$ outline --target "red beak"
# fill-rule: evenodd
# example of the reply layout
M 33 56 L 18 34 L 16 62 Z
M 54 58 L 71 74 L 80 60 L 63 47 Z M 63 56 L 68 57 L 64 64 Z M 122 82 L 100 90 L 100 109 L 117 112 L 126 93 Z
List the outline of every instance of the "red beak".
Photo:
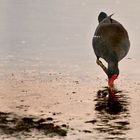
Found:
M 119 75 L 116 74 L 112 75 L 112 77 L 108 79 L 108 83 L 109 87 L 112 87 L 114 82 L 114 80 L 116 80 L 118 76 Z

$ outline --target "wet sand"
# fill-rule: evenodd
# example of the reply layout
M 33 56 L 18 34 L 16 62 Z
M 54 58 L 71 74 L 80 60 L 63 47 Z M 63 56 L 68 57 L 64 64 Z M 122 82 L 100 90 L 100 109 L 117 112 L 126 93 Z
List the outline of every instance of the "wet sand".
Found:
M 45 124 L 53 124 L 55 127 L 58 126 L 65 131 L 66 136 L 58 133 L 52 133 L 52 135 L 46 135 L 41 131 L 34 127 L 30 127 L 30 121 L 28 124 L 24 123 L 26 125 L 24 126 L 31 130 L 26 132 L 23 128 L 23 132 L 19 133 L 15 132 L 8 134 L 9 129 L 4 134 L 3 127 L 1 127 L 1 138 L 8 138 L 13 139 L 17 138 L 24 139 L 49 139 L 50 136 L 54 139 L 117 139 L 123 138 L 129 139 L 133 139 L 133 133 L 140 129 L 139 120 L 139 107 L 137 106 L 139 103 L 139 95 L 137 94 L 139 90 L 139 82 L 128 79 L 126 75 L 122 76 L 122 80 L 117 81 L 116 86 L 118 86 L 118 89 L 123 91 L 116 94 L 116 98 L 112 101 L 106 96 L 103 97 L 98 95 L 97 92 L 100 88 L 101 91 L 106 85 L 106 81 L 103 76 L 98 77 L 94 75 L 90 77 L 93 73 L 87 74 L 85 78 L 81 77 L 77 77 L 71 73 L 68 74 L 59 72 L 49 72 L 46 74 L 42 74 L 46 76 L 43 79 L 39 73 L 37 75 L 29 73 L 21 73 L 19 76 L 18 73 L 10 73 L 3 77 L 0 83 L 1 87 L 0 105 L 2 113 L 10 113 L 10 115 L 5 117 L 7 121 L 7 125 L 5 122 L 1 121 L 1 126 L 6 125 L 10 126 L 8 121 L 15 120 L 14 124 L 18 124 L 19 120 L 23 120 L 25 118 L 36 120 L 44 120 Z M 0 113 L 0 120 L 3 117 Z M 48 122 L 47 118 L 52 118 Z M 137 139 L 140 135 L 137 133 Z
M 140 83 L 139 42 L 139 35 L 140 31 L 139 24 L 140 20 L 137 14 L 139 12 L 138 1 L 134 2 L 130 2 L 126 1 L 122 2 L 118 0 L 105 2 L 81 0 L 77 2 L 63 1 L 65 0 L 46 2 L 45 0 L 39 1 L 32 1 L 28 2 L 24 0 L 21 2 L 14 0 L 12 4 L 10 1 L 0 1 L 0 71 L 0 139 L 11 140 L 21 139 L 38 140 L 36 139 L 45 140 L 52 139 L 56 140 L 60 139 L 73 140 L 91 140 L 118 139 L 139 140 L 140 136 L 139 132 L 140 128 L 140 107 L 139 109 L 140 101 Z M 100 95 L 99 91 L 104 90 L 107 85 L 107 77 L 96 63 L 95 56 L 92 49 L 91 42 L 94 31 L 97 24 L 97 14 L 103 10 L 111 14 L 115 12 L 114 18 L 120 21 L 126 28 L 130 36 L 131 46 L 130 52 L 127 56 L 119 65 L 120 71 L 120 75 L 114 84 L 119 92 L 113 100 L 105 96 Z

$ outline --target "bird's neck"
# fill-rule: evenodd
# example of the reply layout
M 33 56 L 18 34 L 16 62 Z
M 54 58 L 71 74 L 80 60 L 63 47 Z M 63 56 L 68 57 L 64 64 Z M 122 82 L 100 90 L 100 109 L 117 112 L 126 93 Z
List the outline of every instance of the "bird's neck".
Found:
M 118 62 L 117 61 L 113 61 L 113 62 L 108 63 L 108 72 L 114 74 L 119 74 Z

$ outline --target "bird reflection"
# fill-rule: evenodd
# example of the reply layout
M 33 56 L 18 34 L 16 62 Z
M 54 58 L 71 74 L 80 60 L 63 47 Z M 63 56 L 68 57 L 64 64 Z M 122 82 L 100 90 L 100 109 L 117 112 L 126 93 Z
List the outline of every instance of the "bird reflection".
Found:
M 114 97 L 108 96 L 108 88 L 106 88 L 103 90 L 98 91 L 97 96 L 95 100 L 96 102 L 95 107 L 97 122 L 94 129 L 101 135 L 103 134 L 103 138 L 106 136 L 105 140 L 106 139 L 118 139 L 125 138 L 127 132 L 130 128 L 128 118 L 129 120 L 129 108 L 128 110 L 129 99 L 127 96 L 122 93 L 122 91 L 117 91 L 116 89 L 116 93 Z
M 118 114 L 124 111 L 124 107 L 125 109 L 127 104 L 128 104 L 126 100 L 123 100 L 124 96 L 122 95 L 117 95 L 117 93 L 121 93 L 123 91 L 117 91 L 116 89 L 115 93 L 116 92 L 113 97 L 109 95 L 109 91 L 110 92 L 108 88 L 106 86 L 104 90 L 99 90 L 97 93 L 97 98 L 95 99 L 97 102 L 95 106 L 95 110 L 100 111 L 100 112 L 105 111 L 106 113 L 113 114 Z

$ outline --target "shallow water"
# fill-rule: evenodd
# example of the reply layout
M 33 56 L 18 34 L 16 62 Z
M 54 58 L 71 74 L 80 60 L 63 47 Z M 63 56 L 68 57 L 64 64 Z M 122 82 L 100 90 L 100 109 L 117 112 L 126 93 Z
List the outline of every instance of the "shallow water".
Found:
M 140 93 L 140 70 L 139 41 L 140 27 L 139 6 L 140 2 L 137 0 L 130 2 L 117 0 L 113 1 L 81 0 L 77 1 L 59 0 L 60 1 L 55 0 L 51 1 L 47 0 L 37 1 L 39 0 L 21 0 L 23 1 L 15 0 L 11 1 L 7 0 L 4 1 L 0 0 L 0 83 L 0 112 L 11 112 L 20 116 L 21 117 L 32 115 L 39 118 L 53 117 L 54 121 L 53 123 L 57 125 L 65 124 L 69 126 L 67 136 L 65 137 L 54 137 L 51 139 L 74 139 L 78 140 L 107 139 L 124 139 L 122 140 L 129 139 L 139 140 L 140 136 L 139 132 L 140 128 L 140 123 L 139 119 L 140 113 Z M 119 66 L 120 70 L 120 75 L 115 84 L 118 90 L 122 91 L 121 93 L 117 93 L 115 100 L 111 100 L 107 97 L 98 97 L 96 92 L 107 85 L 106 76 L 100 68 L 95 64 L 95 56 L 92 49 L 91 41 L 97 24 L 97 17 L 100 11 L 104 11 L 110 14 L 114 13 L 113 18 L 121 22 L 128 32 L 130 38 L 131 46 L 129 54 L 121 61 Z M 41 134 L 39 136 L 36 131 L 27 136 L 29 137 L 24 136 L 21 138 L 32 139 L 50 139 L 50 138 Z M 0 139 L 16 139 L 15 135 L 11 136 L 2 134 Z

